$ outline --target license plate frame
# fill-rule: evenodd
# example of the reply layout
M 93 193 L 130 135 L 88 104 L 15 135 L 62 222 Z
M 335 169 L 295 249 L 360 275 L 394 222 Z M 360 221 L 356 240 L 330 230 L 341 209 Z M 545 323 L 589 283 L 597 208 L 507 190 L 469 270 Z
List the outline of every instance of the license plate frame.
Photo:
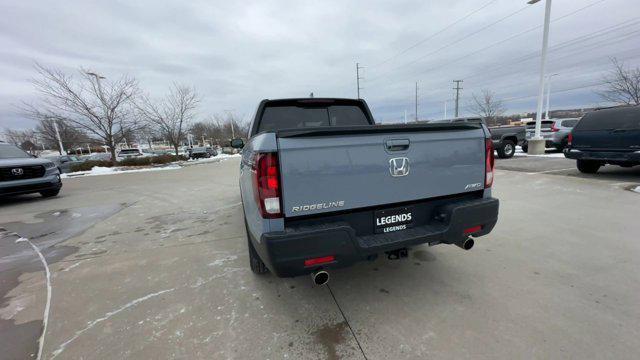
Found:
M 387 233 L 405 230 L 413 227 L 415 218 L 414 209 L 412 206 L 400 207 L 374 211 L 373 221 L 375 233 Z

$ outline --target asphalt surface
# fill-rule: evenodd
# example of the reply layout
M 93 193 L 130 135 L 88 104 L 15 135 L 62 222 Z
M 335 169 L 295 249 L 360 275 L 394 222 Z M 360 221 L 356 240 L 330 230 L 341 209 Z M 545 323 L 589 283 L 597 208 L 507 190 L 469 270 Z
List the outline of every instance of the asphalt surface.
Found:
M 627 190 L 640 183 L 640 169 L 603 168 L 601 175 L 579 175 L 573 162 L 562 158 L 519 157 L 498 161 L 493 195 L 501 199 L 500 220 L 492 234 L 478 239 L 473 250 L 466 252 L 454 246 L 416 247 L 408 259 L 391 261 L 383 258 L 332 272 L 329 287 L 313 287 L 309 277 L 285 278 L 252 275 L 249 267 L 237 179 L 238 159 L 165 171 L 66 179 L 60 197 L 49 199 L 26 196 L 0 202 L 0 252 L 0 359 L 36 358 L 47 299 L 47 282 L 43 264 L 29 243 L 15 241 L 26 237 L 43 253 L 50 271 L 51 299 L 42 355 L 46 359 L 200 358 L 263 359 L 294 358 L 362 359 L 541 358 L 636 359 L 640 351 L 640 221 L 640 194 Z

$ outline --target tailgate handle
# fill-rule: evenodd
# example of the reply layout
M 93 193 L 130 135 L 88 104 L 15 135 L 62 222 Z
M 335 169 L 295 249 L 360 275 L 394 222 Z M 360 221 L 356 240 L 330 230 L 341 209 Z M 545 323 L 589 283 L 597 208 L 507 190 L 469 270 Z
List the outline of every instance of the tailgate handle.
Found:
M 406 150 L 409 148 L 410 142 L 408 139 L 401 139 L 397 140 L 387 140 L 385 144 L 386 149 L 389 151 L 401 151 Z

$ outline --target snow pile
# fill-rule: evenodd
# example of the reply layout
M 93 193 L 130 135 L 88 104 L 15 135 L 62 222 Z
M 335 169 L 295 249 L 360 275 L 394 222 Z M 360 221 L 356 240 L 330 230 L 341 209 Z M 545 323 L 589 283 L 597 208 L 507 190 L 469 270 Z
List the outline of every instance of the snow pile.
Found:
M 638 186 L 633 189 L 631 190 L 637 193 L 640 193 L 640 186 Z
M 223 159 L 233 158 L 237 158 L 241 157 L 241 154 L 220 154 L 209 158 L 188 159 L 187 161 L 190 162 L 200 162 L 204 163 L 209 162 L 215 162 L 219 161 Z
M 127 173 L 148 172 L 157 171 L 172 170 L 176 170 L 182 168 L 177 165 L 169 165 L 171 166 L 144 168 L 134 169 L 122 167 L 103 167 L 95 166 L 89 171 L 84 171 L 61 174 L 62 179 L 75 177 L 86 176 L 95 176 L 117 174 Z
M 186 161 L 180 161 L 167 164 L 167 166 L 149 167 L 140 168 L 130 167 L 103 167 L 95 166 L 89 171 L 83 171 L 61 174 L 62 179 L 85 176 L 93 176 L 108 175 L 126 173 L 147 172 L 154 171 L 175 170 L 187 165 L 186 163 L 195 165 L 199 163 L 208 163 L 217 162 L 232 158 L 241 158 L 240 154 L 220 154 L 214 157 L 199 159 L 190 159 Z
M 564 153 L 560 152 L 546 153 L 542 155 L 534 155 L 523 152 L 521 148 L 520 147 L 516 147 L 516 152 L 515 150 L 514 156 L 527 156 L 538 157 L 559 158 L 565 158 Z M 554 149 L 554 151 L 558 151 L 556 150 Z

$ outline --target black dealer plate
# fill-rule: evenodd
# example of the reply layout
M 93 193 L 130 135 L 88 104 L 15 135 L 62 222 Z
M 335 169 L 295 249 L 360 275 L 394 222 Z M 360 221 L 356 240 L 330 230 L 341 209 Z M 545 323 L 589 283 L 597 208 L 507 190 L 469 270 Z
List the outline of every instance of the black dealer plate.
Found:
M 402 207 L 391 209 L 381 210 L 374 212 L 374 224 L 376 233 L 384 233 L 404 230 L 413 226 L 413 207 Z

